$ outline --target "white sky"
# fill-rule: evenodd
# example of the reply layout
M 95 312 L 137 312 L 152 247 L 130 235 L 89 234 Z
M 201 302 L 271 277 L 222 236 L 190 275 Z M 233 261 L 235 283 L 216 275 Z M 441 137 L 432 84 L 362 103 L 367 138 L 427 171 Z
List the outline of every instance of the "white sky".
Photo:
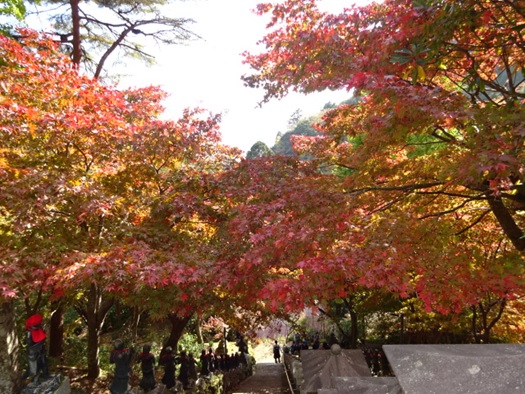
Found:
M 299 108 L 304 116 L 315 115 L 328 102 L 338 103 L 350 97 L 350 93 L 343 91 L 328 91 L 306 95 L 292 93 L 280 100 L 275 100 L 257 107 L 264 95 L 263 91 L 245 87 L 241 79 L 242 74 L 250 74 L 250 68 L 242 63 L 242 52 L 247 50 L 256 53 L 262 50 L 256 43 L 265 35 L 266 18 L 255 15 L 252 11 L 261 2 L 273 2 L 277 0 L 170 0 L 170 5 L 166 7 L 173 18 L 190 18 L 196 21 L 187 27 L 204 39 L 180 45 L 147 48 L 147 52 L 156 57 L 156 65 L 150 67 L 129 59 L 120 59 L 127 64 L 121 69 L 115 69 L 116 73 L 129 75 L 121 79 L 120 87 L 143 87 L 151 85 L 161 86 L 170 96 L 164 103 L 167 118 L 178 119 L 184 108 L 200 107 L 215 113 L 222 113 L 221 131 L 224 143 L 248 151 L 255 142 L 262 141 L 272 148 L 278 132 L 286 133 L 291 115 Z M 363 3 L 371 0 L 318 0 L 319 6 L 325 11 L 340 12 L 345 7 L 350 7 L 355 3 Z M 27 19 L 30 27 L 48 30 L 46 18 L 37 15 Z M 108 59 L 107 66 L 116 61 L 114 55 Z
M 256 44 L 265 34 L 265 19 L 250 12 L 263 0 L 192 0 L 188 1 L 176 1 L 172 7 L 175 11 L 173 17 L 188 17 L 197 21 L 189 28 L 204 39 L 183 45 L 151 49 L 149 52 L 155 55 L 158 64 L 152 67 L 133 67 L 125 70 L 132 76 L 122 81 L 122 85 L 138 87 L 153 85 L 159 85 L 170 94 L 170 98 L 165 102 L 167 118 L 177 119 L 183 108 L 199 106 L 215 113 L 223 113 L 221 131 L 224 143 L 248 151 L 256 141 L 264 141 L 270 148 L 274 143 L 277 132 L 287 132 L 288 120 L 296 109 L 301 109 L 304 116 L 314 115 L 328 102 L 339 102 L 350 97 L 348 92 L 325 92 L 306 95 L 292 94 L 281 100 L 274 100 L 258 109 L 257 104 L 263 97 L 263 92 L 244 86 L 240 77 L 250 71 L 246 65 L 242 65 L 242 52 L 248 50 L 256 52 L 260 51 Z M 354 1 L 336 0 L 321 0 L 322 5 L 335 11 L 351 5 Z

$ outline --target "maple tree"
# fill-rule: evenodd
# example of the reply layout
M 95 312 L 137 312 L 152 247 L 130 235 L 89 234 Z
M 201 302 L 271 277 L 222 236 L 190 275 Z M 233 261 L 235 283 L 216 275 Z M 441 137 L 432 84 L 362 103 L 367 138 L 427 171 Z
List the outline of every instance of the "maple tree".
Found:
M 296 312 L 307 306 L 316 306 L 323 310 L 334 301 L 344 301 L 352 318 L 352 331 L 349 335 L 350 344 L 357 345 L 357 313 L 368 313 L 370 301 L 382 293 L 387 300 L 389 292 L 406 299 L 417 298 L 422 300 L 428 313 L 433 310 L 442 313 L 462 313 L 473 306 L 483 308 L 486 296 L 499 300 L 511 300 L 523 293 L 521 256 L 500 237 L 488 242 L 496 231 L 488 226 L 483 234 L 453 235 L 469 224 L 470 217 L 450 221 L 423 221 L 406 213 L 406 205 L 389 210 L 367 211 L 371 196 L 363 196 L 358 203 L 355 197 L 345 192 L 342 177 L 318 171 L 318 164 L 314 162 L 301 162 L 296 159 L 272 156 L 247 161 L 221 177 L 225 187 L 222 191 L 232 204 L 225 260 L 219 263 L 224 281 L 217 282 L 231 294 L 242 294 L 241 305 L 248 309 L 254 303 L 260 310 Z M 488 332 L 501 315 L 485 326 Z M 248 279 L 252 286 L 244 286 Z M 359 303 L 368 306 L 356 308 Z
M 261 308 L 274 311 L 294 312 L 301 309 L 309 299 L 305 298 L 307 293 L 296 297 L 310 283 L 315 283 L 315 276 L 310 277 L 301 274 L 304 267 L 299 265 L 303 258 L 305 267 L 317 267 L 337 275 L 336 263 L 329 258 L 332 251 L 331 246 L 338 241 L 338 227 L 347 227 L 349 214 L 333 215 L 339 205 L 345 205 L 344 194 L 334 188 L 332 179 L 319 174 L 315 165 L 289 157 L 268 156 L 244 161 L 230 171 L 221 175 L 218 186 L 222 196 L 227 199 L 229 220 L 225 224 L 227 228 L 228 243 L 224 245 L 215 265 L 225 273 L 218 284 L 231 294 L 242 294 L 241 302 L 245 303 L 248 310 L 249 303 L 258 303 Z M 251 285 L 246 287 L 246 278 L 250 278 Z M 330 268 L 329 263 L 336 264 Z
M 154 313 L 173 313 L 185 320 L 209 299 L 205 293 L 214 294 L 208 275 L 212 269 L 206 250 L 214 233 L 213 224 L 221 215 L 206 199 L 206 177 L 231 166 L 239 156 L 239 150 L 220 145 L 219 117 L 198 109 L 186 111 L 178 121 L 159 120 L 164 92 L 154 87 L 122 91 L 103 86 L 95 80 L 79 74 L 73 64 L 56 50 L 56 42 L 29 31 L 22 31 L 23 43 L 2 37 L 1 56 L 5 61 L 0 102 L 0 137 L 3 142 L 1 161 L 2 177 L 1 261 L 7 275 L 2 276 L 2 296 L 10 298 L 30 294 L 37 285 L 53 298 L 70 296 L 88 327 L 88 376 L 98 377 L 98 342 L 104 319 L 116 296 L 132 305 L 147 305 Z M 170 288 L 169 296 L 162 298 L 163 289 Z
M 358 170 L 353 178 L 356 191 L 363 185 L 379 190 L 420 191 L 464 195 L 465 202 L 484 199 L 500 223 L 501 227 L 519 250 L 524 250 L 519 211 L 521 179 L 521 104 L 524 98 L 523 77 L 520 66 L 523 62 L 523 12 L 511 2 L 480 2 L 387 1 L 349 9 L 337 16 L 320 12 L 313 1 L 291 0 L 279 5 L 259 5 L 259 11 L 272 13 L 271 32 L 262 41 L 269 51 L 256 55 L 246 54 L 246 60 L 258 73 L 245 77 L 247 84 L 266 88 L 265 99 L 282 96 L 289 89 L 307 92 L 329 88 L 351 88 L 364 93 L 359 105 L 343 106 L 332 111 L 322 126 L 326 137 L 319 150 L 328 148 L 334 164 Z M 413 157 L 420 145 L 434 145 L 433 151 Z M 392 157 L 381 163 L 380 157 Z
M 333 238 L 332 257 L 326 254 L 315 261 L 314 252 L 296 261 L 295 273 L 301 268 L 301 288 L 313 287 L 316 280 L 323 284 L 310 293 L 332 297 L 349 295 L 350 284 L 390 290 L 405 298 L 415 296 L 423 300 L 427 310 L 456 313 L 482 303 L 488 294 L 500 300 L 514 299 L 523 293 L 521 280 L 525 247 L 523 229 L 523 105 L 525 97 L 523 68 L 525 19 L 524 10 L 511 1 L 387 1 L 349 8 L 337 15 L 321 12 L 313 0 L 290 0 L 277 4 L 259 4 L 258 12 L 270 16 L 269 31 L 260 42 L 267 48 L 260 53 L 245 53 L 245 60 L 255 71 L 243 78 L 248 86 L 265 89 L 263 101 L 283 97 L 289 90 L 307 93 L 319 90 L 344 88 L 355 91 L 356 100 L 331 109 L 316 126 L 322 135 L 315 137 L 294 137 L 294 146 L 298 153 L 313 155 L 324 170 L 330 169 L 340 176 L 330 179 L 337 191 L 347 196 L 345 202 L 333 207 L 333 216 L 345 218 Z M 291 284 L 281 284 L 276 298 L 284 299 Z M 315 222 L 305 224 L 304 232 L 315 227 Z M 293 287 L 295 294 L 306 294 L 298 287 Z

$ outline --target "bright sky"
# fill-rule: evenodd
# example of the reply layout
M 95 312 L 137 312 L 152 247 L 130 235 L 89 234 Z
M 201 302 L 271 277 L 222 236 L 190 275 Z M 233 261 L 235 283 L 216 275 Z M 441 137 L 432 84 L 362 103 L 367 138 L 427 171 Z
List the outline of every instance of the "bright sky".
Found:
M 167 116 L 172 119 L 177 119 L 183 108 L 199 106 L 215 113 L 223 113 L 221 128 L 224 143 L 235 146 L 247 151 L 258 141 L 264 141 L 270 148 L 274 144 L 277 133 L 287 131 L 288 121 L 295 110 L 300 109 L 304 116 L 314 115 L 328 102 L 338 103 L 350 97 L 348 92 L 325 92 L 307 95 L 292 94 L 281 100 L 274 100 L 258 109 L 257 105 L 263 96 L 264 92 L 243 86 L 240 76 L 249 73 L 249 68 L 242 64 L 241 53 L 246 50 L 259 52 L 259 48 L 256 44 L 264 35 L 265 20 L 251 12 L 261 0 L 191 0 L 174 2 L 174 17 L 188 17 L 197 21 L 189 28 L 202 37 L 202 40 L 183 45 L 151 49 L 157 60 L 157 66 L 134 68 L 126 70 L 134 75 L 124 80 L 123 85 L 139 87 L 150 85 L 159 85 L 171 95 L 165 103 Z M 322 5 L 336 11 L 350 5 L 353 1 L 335 0 L 321 0 Z

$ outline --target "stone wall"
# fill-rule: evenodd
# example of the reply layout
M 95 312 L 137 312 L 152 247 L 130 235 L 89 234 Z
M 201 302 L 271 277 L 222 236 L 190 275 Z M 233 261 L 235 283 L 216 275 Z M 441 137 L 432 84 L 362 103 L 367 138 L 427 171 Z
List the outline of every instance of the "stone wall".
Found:
M 11 394 L 19 391 L 19 387 L 17 387 L 17 378 L 19 374 L 18 357 L 19 345 L 14 315 L 14 307 L 12 302 L 7 302 L 5 300 L 0 305 L 0 394 Z

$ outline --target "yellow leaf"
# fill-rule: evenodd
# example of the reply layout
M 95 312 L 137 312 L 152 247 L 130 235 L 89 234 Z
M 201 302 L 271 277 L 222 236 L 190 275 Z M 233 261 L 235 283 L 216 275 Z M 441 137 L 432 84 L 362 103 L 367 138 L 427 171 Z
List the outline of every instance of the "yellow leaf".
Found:
M 417 65 L 417 68 L 418 80 L 424 80 L 426 76 L 424 69 L 419 65 Z
M 34 123 L 29 123 L 28 126 L 28 128 L 30 132 L 31 136 L 35 137 L 37 127 L 36 126 Z

